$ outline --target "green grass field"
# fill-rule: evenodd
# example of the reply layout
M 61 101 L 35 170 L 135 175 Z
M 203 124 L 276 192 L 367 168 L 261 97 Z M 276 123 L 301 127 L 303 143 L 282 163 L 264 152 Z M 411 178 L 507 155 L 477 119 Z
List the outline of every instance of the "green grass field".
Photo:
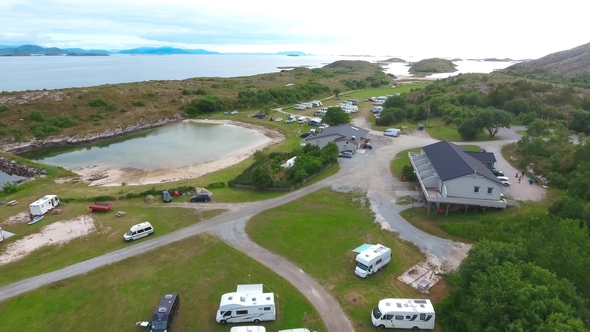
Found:
M 267 292 L 274 292 L 277 309 L 277 321 L 262 323 L 270 332 L 288 328 L 305 327 L 320 331 L 327 331 L 315 310 L 299 291 L 272 271 L 209 235 L 204 235 L 190 238 L 124 261 L 98 269 L 81 276 L 70 278 L 8 300 L 0 302 L 2 317 L 1 331 L 140 331 L 134 325 L 136 321 L 150 320 L 161 296 L 166 292 L 178 292 L 181 298 L 180 313 L 173 326 L 175 331 L 195 331 L 228 332 L 230 327 L 216 323 L 215 316 L 222 293 L 235 292 L 237 284 L 263 283 Z
M 326 188 L 304 197 L 299 200 L 261 213 L 251 219 L 247 226 L 247 231 L 255 242 L 295 263 L 314 278 L 336 297 L 351 318 L 356 331 L 369 331 L 374 329 L 368 316 L 381 298 L 390 297 L 430 298 L 436 300 L 447 293 L 444 281 L 427 296 L 396 280 L 396 277 L 421 260 L 423 256 L 416 247 L 399 239 L 395 234 L 384 231 L 373 220 L 373 215 L 362 195 L 337 193 Z M 393 261 L 381 271 L 363 280 L 354 274 L 356 254 L 351 251 L 364 243 L 380 243 L 393 249 Z

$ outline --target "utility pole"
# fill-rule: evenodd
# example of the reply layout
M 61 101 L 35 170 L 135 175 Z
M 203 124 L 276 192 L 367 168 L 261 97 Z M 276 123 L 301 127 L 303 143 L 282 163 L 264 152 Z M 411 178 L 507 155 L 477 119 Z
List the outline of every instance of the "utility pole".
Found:
M 427 113 L 427 125 L 429 125 L 429 117 L 431 105 L 429 103 L 429 107 Z

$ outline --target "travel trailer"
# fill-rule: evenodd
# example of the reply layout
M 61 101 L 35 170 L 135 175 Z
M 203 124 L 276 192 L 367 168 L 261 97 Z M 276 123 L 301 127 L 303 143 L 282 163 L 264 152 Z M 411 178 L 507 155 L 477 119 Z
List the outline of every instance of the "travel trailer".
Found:
M 305 110 L 307 107 L 303 104 L 295 104 L 294 107 L 295 110 Z
M 390 128 L 385 130 L 384 135 L 387 136 L 397 137 L 401 134 L 401 130 L 399 129 L 394 128 Z
M 314 126 L 319 126 L 323 123 L 322 122 L 321 118 L 313 118 L 309 120 L 308 124 Z
M 383 107 L 381 106 L 376 106 L 374 107 L 372 112 L 376 114 L 377 113 L 381 113 L 383 111 Z
M 176 318 L 179 310 L 180 304 L 180 299 L 178 294 L 174 293 L 168 293 L 163 295 L 154 313 L 149 332 L 170 332 L 172 324 Z
M 390 298 L 379 301 L 378 307 L 374 308 L 371 314 L 371 319 L 374 326 L 381 328 L 416 329 L 433 329 L 435 325 L 435 312 L 430 300 L 420 299 L 402 299 Z
M 154 230 L 152 226 L 149 222 L 142 222 L 144 223 L 137 224 L 132 226 L 129 231 L 124 234 L 124 240 L 127 241 L 131 241 L 144 237 L 152 235 L 154 232 Z
M 57 195 L 46 195 L 41 198 L 37 200 L 29 205 L 30 210 L 30 214 L 34 216 L 41 216 L 45 214 L 60 204 L 60 201 Z
M 223 325 L 230 323 L 236 323 L 253 322 L 257 323 L 261 321 L 272 321 L 276 319 L 276 315 L 274 297 L 274 293 L 263 293 L 263 284 L 251 284 L 249 285 L 237 285 L 237 292 L 227 293 L 222 295 L 219 309 L 216 316 L 216 321 Z
M 325 116 L 327 112 L 327 110 L 325 110 L 321 109 L 323 110 L 318 110 L 314 112 L 314 116 Z
M 306 108 L 310 109 L 314 107 L 314 105 L 310 102 L 306 103 L 301 104 L 306 106 Z
M 303 124 L 307 122 L 307 117 L 302 117 L 304 116 L 300 117 L 299 117 L 297 121 L 298 124 Z
M 376 272 L 380 270 L 387 264 L 391 261 L 392 254 L 391 249 L 380 244 L 375 244 L 377 245 L 373 245 L 359 253 L 356 258 L 357 265 L 355 269 L 355 274 L 360 277 L 365 278 Z

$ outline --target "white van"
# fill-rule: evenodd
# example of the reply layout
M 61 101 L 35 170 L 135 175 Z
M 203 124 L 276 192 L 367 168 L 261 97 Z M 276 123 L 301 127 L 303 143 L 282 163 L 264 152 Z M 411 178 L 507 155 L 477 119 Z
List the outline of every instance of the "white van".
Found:
M 264 326 L 238 326 L 236 327 L 232 327 L 230 330 L 230 332 L 266 332 L 266 330 Z
M 299 117 L 297 121 L 299 125 L 300 124 L 303 124 L 307 122 L 307 118 L 305 117 Z
M 290 116 L 285 120 L 285 124 L 287 124 L 292 123 L 296 121 L 296 118 L 292 116 Z
M 132 226 L 129 231 L 125 233 L 123 237 L 125 241 L 131 241 L 144 237 L 152 235 L 154 232 L 154 230 L 152 226 L 149 222 L 142 222 L 144 223 L 137 224 Z
M 400 135 L 401 131 L 402 130 L 394 128 L 390 128 L 385 130 L 384 135 L 387 136 L 398 137 Z
M 383 107 L 381 106 L 376 106 L 374 107 L 372 112 L 375 114 L 380 113 L 383 111 Z

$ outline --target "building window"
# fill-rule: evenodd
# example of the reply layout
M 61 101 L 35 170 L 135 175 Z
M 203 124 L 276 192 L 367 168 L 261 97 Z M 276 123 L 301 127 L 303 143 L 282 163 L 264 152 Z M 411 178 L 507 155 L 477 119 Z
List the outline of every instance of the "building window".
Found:
M 474 193 L 479 193 L 480 189 L 480 187 L 478 186 L 474 186 Z
M 493 192 L 493 189 L 495 188 L 492 187 L 488 187 L 487 189 L 487 193 L 490 194 L 494 193 Z

